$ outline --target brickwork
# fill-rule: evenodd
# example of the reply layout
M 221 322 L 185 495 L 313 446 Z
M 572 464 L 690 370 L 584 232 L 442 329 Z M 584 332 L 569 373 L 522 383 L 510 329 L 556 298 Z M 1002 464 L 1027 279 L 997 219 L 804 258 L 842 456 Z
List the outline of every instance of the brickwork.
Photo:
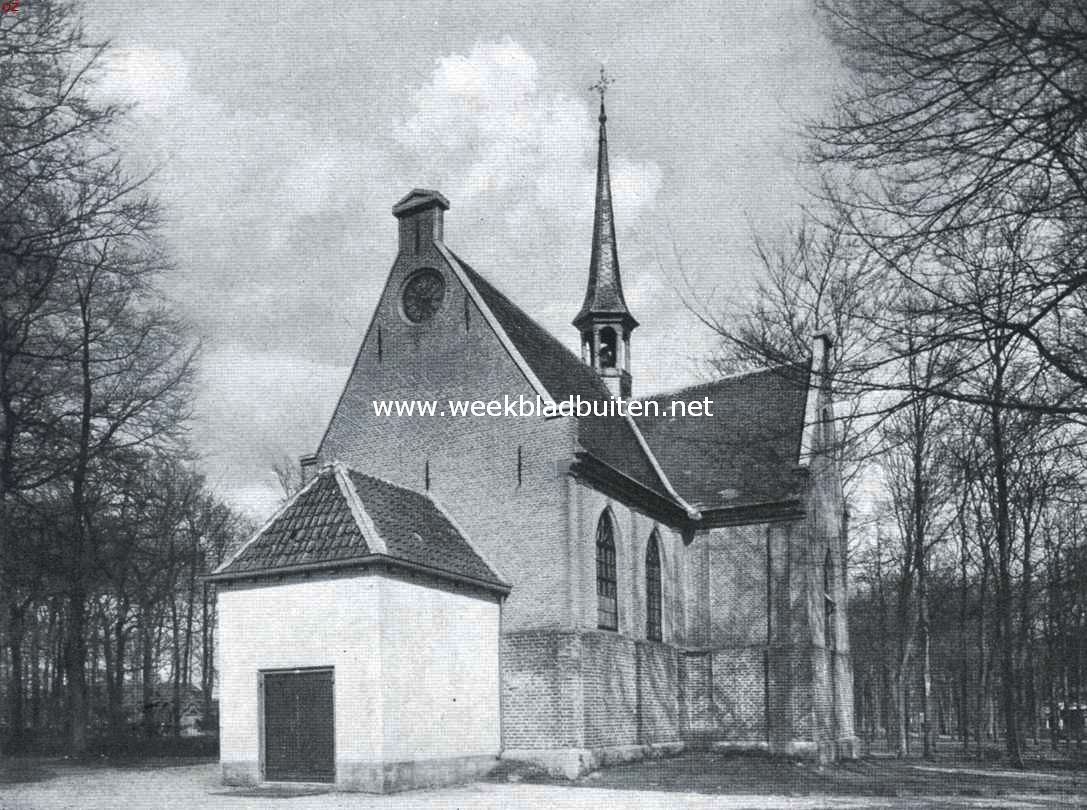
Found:
M 637 656 L 633 640 L 605 631 L 583 633 L 582 675 L 585 699 L 585 745 L 590 748 L 614 745 L 632 745 L 638 743 L 638 709 Z
M 709 575 L 711 586 L 709 601 L 709 631 L 708 646 L 717 647 L 765 644 L 767 635 L 767 578 L 766 525 L 753 525 L 715 529 L 697 540 L 709 545 Z
M 524 631 L 503 634 L 500 651 L 502 670 L 502 742 L 505 749 L 525 749 L 584 748 L 581 690 L 581 643 L 575 632 Z
M 680 732 L 683 739 L 692 743 L 709 742 L 719 737 L 719 729 L 714 711 L 713 696 L 712 655 L 707 652 L 695 653 L 680 653 L 678 660 L 678 692 L 680 696 Z
M 712 659 L 712 689 L 714 714 L 721 739 L 728 741 L 762 741 L 767 738 L 766 705 L 765 647 L 761 645 L 745 648 L 735 648 L 714 653 Z
M 679 652 L 670 645 L 646 641 L 636 642 L 637 682 L 639 730 L 639 742 L 644 744 L 670 742 L 681 739 L 679 701 Z
M 517 583 L 503 611 L 506 629 L 571 625 L 566 573 L 567 541 L 567 481 L 557 470 L 559 460 L 572 458 L 575 425 L 571 419 L 503 417 L 376 417 L 371 400 L 472 399 L 536 394 L 435 247 L 425 244 L 419 254 L 401 254 L 396 261 L 351 374 L 319 452 L 322 461 L 341 460 L 364 471 L 417 490 L 425 491 L 428 465 L 430 491 L 499 573 Z M 400 310 L 400 290 L 406 278 L 420 266 L 440 269 L 446 281 L 445 301 L 440 311 L 427 323 L 411 324 Z M 518 447 L 521 451 L 521 475 L 518 479 Z
M 678 652 L 670 645 L 629 639 L 608 631 L 573 632 L 542 630 L 504 633 L 502 643 L 503 688 L 502 692 L 503 746 L 509 749 L 599 748 L 614 746 L 672 742 L 681 739 L 679 723 Z

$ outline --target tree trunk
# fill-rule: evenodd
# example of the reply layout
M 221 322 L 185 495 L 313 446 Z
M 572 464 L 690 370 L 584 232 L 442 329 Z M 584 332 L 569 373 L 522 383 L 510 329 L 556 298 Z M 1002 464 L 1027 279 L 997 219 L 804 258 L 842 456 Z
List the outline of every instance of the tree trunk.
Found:
M 9 707 L 10 743 L 16 750 L 22 745 L 25 728 L 25 683 L 22 650 L 25 633 L 25 607 L 10 603 L 7 627 L 7 643 L 10 655 Z
M 86 671 L 87 646 L 85 637 L 86 619 L 86 599 L 82 588 L 73 584 L 69 595 L 64 650 L 64 668 L 66 683 L 69 751 L 74 756 L 83 756 L 88 748 L 87 728 L 88 713 Z
M 1018 683 L 1014 657 L 1014 645 L 1012 607 L 1011 556 L 1011 531 L 1009 513 L 1009 492 L 1003 416 L 1000 406 L 995 404 L 990 410 L 994 481 L 996 485 L 996 513 L 995 518 L 998 562 L 996 604 L 997 620 L 996 625 L 1001 674 L 1001 700 L 1005 723 L 1005 745 L 1010 764 L 1018 768 L 1023 767 L 1018 717 L 1017 693 Z M 1002 399 L 1001 380 L 1001 369 L 998 369 L 994 400 L 998 402 Z
M 202 590 L 202 647 L 201 686 L 203 694 L 203 715 L 206 721 L 211 718 L 213 706 L 213 696 L 215 673 L 214 665 L 215 637 L 214 627 L 215 615 L 212 603 L 214 592 L 211 586 L 205 583 Z
M 36 731 L 41 730 L 42 720 L 42 680 L 40 651 L 41 647 L 41 628 L 38 610 L 36 607 L 33 614 L 33 620 L 31 634 L 30 659 L 31 694 L 30 705 L 30 719 L 31 727 Z
M 87 729 L 89 714 L 87 699 L 86 670 L 87 647 L 86 640 L 86 581 L 90 566 L 90 558 L 87 519 L 86 489 L 89 467 L 93 412 L 93 381 L 91 367 L 91 328 L 88 302 L 85 296 L 81 302 L 82 327 L 80 353 L 81 406 L 79 443 L 71 480 L 71 497 L 73 528 L 72 538 L 73 546 L 69 558 L 67 631 L 64 657 L 67 685 L 70 752 L 77 757 L 87 751 Z
M 114 650 L 113 659 L 114 664 L 112 673 L 107 672 L 108 695 L 107 695 L 110 724 L 115 735 L 123 735 L 126 730 L 126 721 L 124 709 L 124 680 L 126 653 L 126 638 L 125 625 L 128 609 L 126 601 L 120 601 L 113 624 L 113 641 L 112 646 Z
M 142 713 L 143 728 L 146 736 L 153 736 L 155 732 L 154 703 L 154 675 L 153 630 L 150 617 L 147 611 L 141 611 L 141 643 L 142 663 L 141 672 L 143 704 Z
M 969 743 L 968 675 L 969 671 L 967 629 L 969 590 L 966 520 L 965 522 L 965 503 L 960 510 L 960 575 L 959 636 L 960 670 L 959 684 L 960 720 L 960 734 L 964 752 L 968 751 Z
M 989 566 L 989 555 L 984 548 L 981 577 L 979 589 L 978 656 L 978 689 L 976 698 L 976 720 L 975 735 L 976 753 L 979 760 L 983 758 L 983 743 L 986 712 L 988 705 L 989 675 L 988 648 L 986 634 L 986 616 Z
M 181 701 L 182 697 L 181 686 L 182 675 L 181 668 L 181 637 L 179 615 L 176 596 L 171 593 L 170 598 L 172 641 L 172 692 L 171 721 L 172 731 L 175 736 L 180 736 Z

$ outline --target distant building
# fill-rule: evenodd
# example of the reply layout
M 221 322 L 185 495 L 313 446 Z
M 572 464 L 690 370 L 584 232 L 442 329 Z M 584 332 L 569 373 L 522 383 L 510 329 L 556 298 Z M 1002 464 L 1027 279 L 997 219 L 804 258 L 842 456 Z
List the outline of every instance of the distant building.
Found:
M 600 405 L 632 393 L 630 349 L 637 323 L 624 301 L 613 219 L 602 99 L 595 215 L 588 287 L 574 322 L 583 349 L 580 360 L 445 244 L 443 215 L 451 205 L 439 192 L 415 189 L 395 205 L 400 248 L 348 381 L 315 457 L 306 460 L 308 484 L 274 519 L 214 575 L 220 586 L 222 766 L 229 784 L 289 779 L 334 781 L 343 788 L 382 791 L 450 781 L 488 770 L 499 756 L 538 763 L 573 777 L 606 763 L 708 745 L 831 759 L 855 754 L 851 668 L 845 617 L 845 516 L 836 463 L 825 335 L 814 338 L 811 363 L 734 376 L 642 401 L 661 404 L 660 416 L 378 416 L 373 401 L 529 399 L 558 404 L 573 396 Z M 667 414 L 671 402 L 709 399 L 713 416 Z M 532 272 L 515 266 L 495 275 Z
M 173 729 L 175 692 L 172 684 L 162 683 L 155 686 L 149 699 L 145 700 L 143 684 L 129 683 L 125 687 L 123 704 L 127 723 L 134 728 L 147 728 L 149 722 L 151 731 L 166 733 Z M 180 688 L 179 732 L 180 736 L 198 736 L 215 730 L 206 728 L 204 692 L 197 687 L 189 685 Z

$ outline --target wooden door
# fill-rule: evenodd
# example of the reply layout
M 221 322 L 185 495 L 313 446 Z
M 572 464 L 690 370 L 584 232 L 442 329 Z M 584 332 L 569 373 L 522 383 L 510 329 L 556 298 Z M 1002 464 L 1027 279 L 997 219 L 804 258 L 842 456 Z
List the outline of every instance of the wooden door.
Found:
M 333 782 L 335 778 L 334 727 L 334 681 L 332 669 L 263 672 L 264 756 L 264 778 L 269 781 Z

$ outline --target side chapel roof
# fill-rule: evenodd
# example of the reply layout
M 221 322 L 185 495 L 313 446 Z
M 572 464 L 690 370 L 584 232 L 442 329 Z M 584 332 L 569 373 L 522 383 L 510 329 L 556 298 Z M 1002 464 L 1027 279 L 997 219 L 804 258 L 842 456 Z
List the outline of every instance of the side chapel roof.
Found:
M 341 464 L 324 466 L 254 537 L 210 576 L 213 581 L 281 574 L 288 571 L 324 569 L 385 563 L 450 577 L 501 592 L 509 589 L 440 507 L 426 495 L 362 473 Z
M 799 497 L 801 481 L 797 474 L 809 388 L 810 366 L 804 362 L 727 377 L 676 391 L 644 398 L 643 402 L 655 401 L 658 405 L 658 415 L 636 417 L 640 429 L 671 482 L 683 498 L 700 510 L 729 508 L 784 501 Z M 691 402 L 705 398 L 712 401 L 712 416 L 671 416 L 669 410 L 672 400 Z

